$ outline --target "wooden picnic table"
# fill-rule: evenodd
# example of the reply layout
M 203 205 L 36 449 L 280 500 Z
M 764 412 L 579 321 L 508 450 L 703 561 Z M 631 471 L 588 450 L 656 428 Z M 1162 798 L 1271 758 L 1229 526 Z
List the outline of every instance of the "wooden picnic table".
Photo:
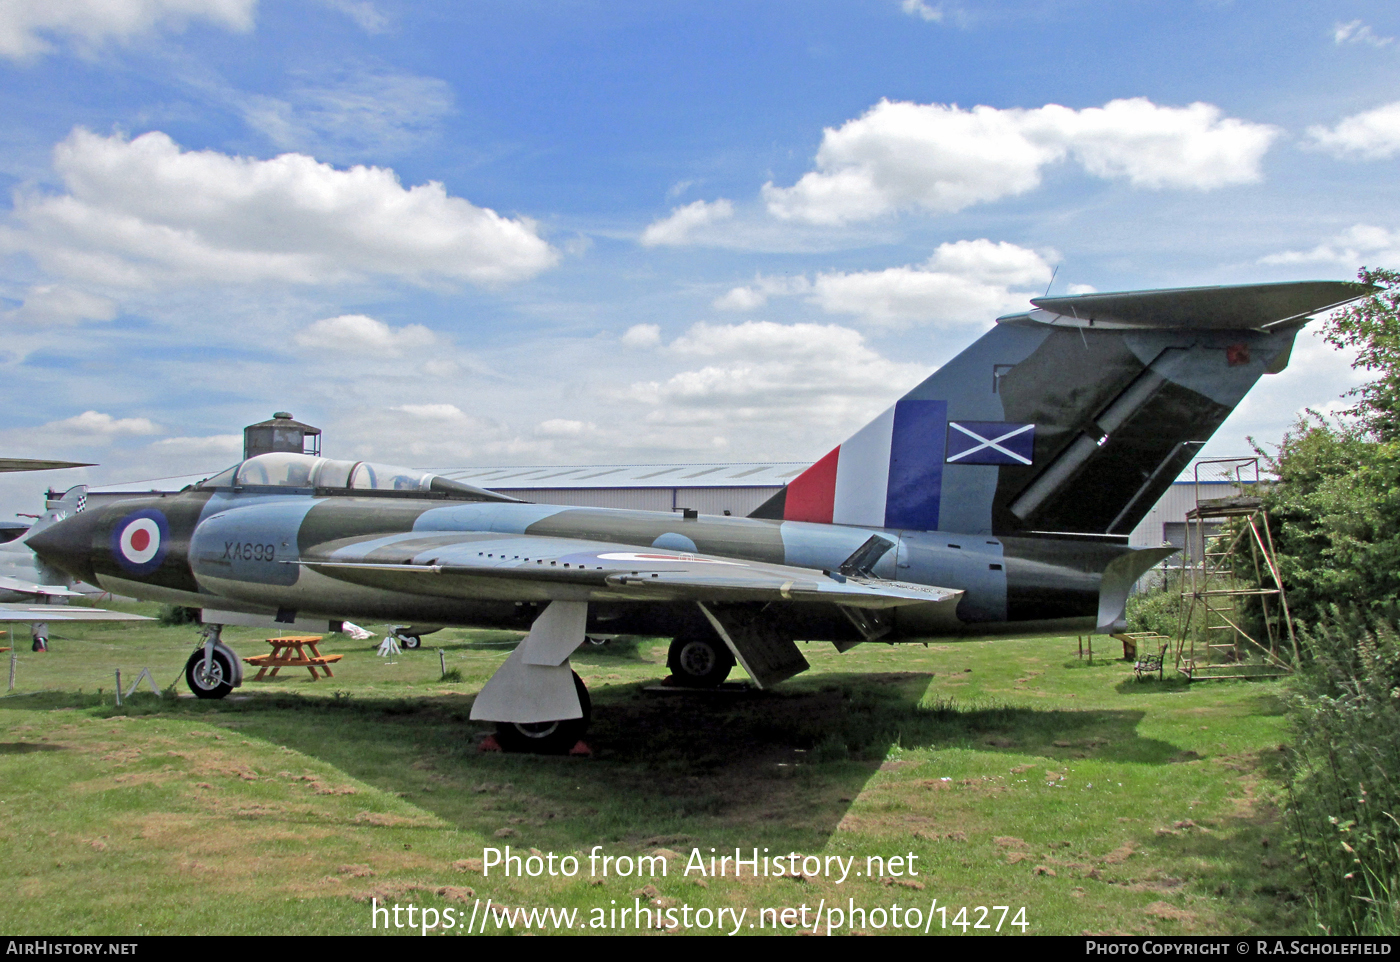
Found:
M 262 680 L 270 668 L 270 678 L 275 678 L 282 667 L 306 667 L 310 672 L 312 680 L 319 680 L 318 668 L 328 677 L 334 677 L 329 665 L 344 657 L 340 654 L 321 655 L 316 645 L 323 639 L 321 635 L 304 635 L 264 639 L 273 649 L 270 654 L 249 656 L 242 659 L 248 664 L 258 666 L 259 670 L 253 681 Z

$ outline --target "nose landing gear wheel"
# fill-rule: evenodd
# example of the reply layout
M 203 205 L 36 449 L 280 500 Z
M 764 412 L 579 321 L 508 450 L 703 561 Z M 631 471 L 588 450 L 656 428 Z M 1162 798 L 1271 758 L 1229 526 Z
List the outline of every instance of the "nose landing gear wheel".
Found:
M 698 687 L 715 687 L 724 681 L 735 664 L 734 656 L 718 637 L 681 636 L 674 639 L 669 649 L 667 663 L 674 679 L 683 686 Z
M 496 722 L 496 740 L 504 752 L 542 754 L 564 754 L 571 750 L 587 731 L 591 717 L 591 701 L 586 687 L 577 673 L 573 673 L 573 679 L 583 713 L 582 718 L 534 723 L 518 723 Z
M 210 663 L 206 665 L 204 650 L 202 646 L 194 651 L 187 662 L 185 670 L 186 681 L 190 690 L 200 699 L 217 699 L 225 697 L 233 688 L 234 667 L 225 654 L 217 650 L 213 651 Z

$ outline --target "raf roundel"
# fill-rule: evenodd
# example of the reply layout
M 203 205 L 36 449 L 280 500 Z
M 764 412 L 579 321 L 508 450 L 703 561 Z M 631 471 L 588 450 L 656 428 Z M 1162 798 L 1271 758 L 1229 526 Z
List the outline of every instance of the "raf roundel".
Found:
M 123 569 L 135 574 L 147 574 L 157 569 L 165 556 L 169 539 L 169 526 L 162 512 L 152 509 L 136 511 L 122 519 L 114 528 L 112 536 L 112 550 L 114 558 Z

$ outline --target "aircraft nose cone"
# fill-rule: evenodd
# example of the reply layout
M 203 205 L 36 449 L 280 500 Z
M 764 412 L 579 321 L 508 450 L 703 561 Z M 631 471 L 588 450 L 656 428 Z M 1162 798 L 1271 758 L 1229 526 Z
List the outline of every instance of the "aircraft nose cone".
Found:
M 78 579 L 95 584 L 95 575 L 93 571 L 93 534 L 100 520 L 101 511 L 85 511 L 53 524 L 28 537 L 25 542 L 44 562 L 67 572 Z

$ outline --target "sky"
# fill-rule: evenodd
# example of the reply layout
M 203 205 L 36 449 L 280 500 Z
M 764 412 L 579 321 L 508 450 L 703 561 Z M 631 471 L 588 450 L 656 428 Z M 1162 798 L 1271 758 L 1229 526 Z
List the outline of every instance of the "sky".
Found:
M 1027 0 L 794 2 L 259 0 L 5 0 L 0 7 L 0 452 L 101 463 L 100 468 L 0 477 L 0 516 L 36 509 L 42 488 L 214 472 L 239 459 L 242 427 L 282 409 L 325 430 L 324 453 L 425 467 L 817 459 L 1005 315 L 1039 294 L 1352 277 L 1361 266 L 1400 268 L 1400 8 L 1381 2 Z M 1263 379 L 1205 450 L 1222 457 L 1276 442 L 1306 408 L 1334 413 L 1361 376 L 1313 331 L 1302 334 L 1288 371 Z

